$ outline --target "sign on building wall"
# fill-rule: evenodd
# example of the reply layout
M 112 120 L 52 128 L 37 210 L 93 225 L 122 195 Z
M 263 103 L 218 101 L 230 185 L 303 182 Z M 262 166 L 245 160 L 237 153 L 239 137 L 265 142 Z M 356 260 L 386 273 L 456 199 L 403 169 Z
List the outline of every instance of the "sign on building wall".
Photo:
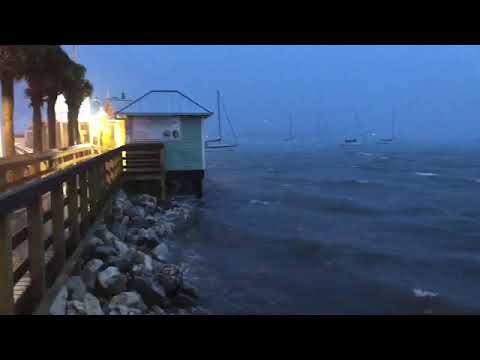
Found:
M 181 126 L 181 121 L 178 119 L 136 119 L 132 121 L 133 129 L 133 141 L 162 141 L 160 142 L 179 141 L 182 139 Z

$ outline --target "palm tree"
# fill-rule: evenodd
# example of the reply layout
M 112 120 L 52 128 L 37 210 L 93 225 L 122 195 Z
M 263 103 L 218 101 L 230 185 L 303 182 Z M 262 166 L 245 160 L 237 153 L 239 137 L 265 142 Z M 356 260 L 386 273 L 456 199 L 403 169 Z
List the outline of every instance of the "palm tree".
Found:
M 33 111 L 32 125 L 33 129 L 33 148 L 34 152 L 43 152 L 43 147 L 42 114 L 41 109 L 45 100 L 46 94 L 47 81 L 48 77 L 46 72 L 47 54 L 53 50 L 54 46 L 50 45 L 34 45 L 32 46 L 25 46 L 26 60 L 25 77 L 28 83 L 28 87 L 25 92 L 30 99 L 31 104 Z
M 69 147 L 79 143 L 80 139 L 78 121 L 79 109 L 84 99 L 92 94 L 93 90 L 93 86 L 89 81 L 85 79 L 85 75 L 86 71 L 85 67 L 72 61 L 69 66 L 62 88 L 66 103 L 68 106 L 68 127 Z
M 45 91 L 47 107 L 48 128 L 49 144 L 49 148 L 56 148 L 56 119 L 55 106 L 58 96 L 62 91 L 62 85 L 71 61 L 66 52 L 62 48 L 61 46 L 57 45 L 48 52 L 45 65 L 47 78 Z
M 2 98 L 3 130 L 3 138 L 5 146 L 5 157 L 9 158 L 15 156 L 14 129 L 14 120 L 13 116 L 14 110 L 14 81 L 22 78 L 24 74 L 24 55 L 22 46 L 8 45 L 0 45 L 0 75 Z

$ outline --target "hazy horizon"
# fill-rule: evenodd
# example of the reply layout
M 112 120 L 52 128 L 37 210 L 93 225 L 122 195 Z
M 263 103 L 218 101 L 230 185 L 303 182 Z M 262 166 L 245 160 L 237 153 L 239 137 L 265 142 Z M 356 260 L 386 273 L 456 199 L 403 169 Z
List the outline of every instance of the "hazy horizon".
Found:
M 317 138 L 336 141 L 345 136 L 360 136 L 362 131 L 373 130 L 380 136 L 389 136 L 392 110 L 396 119 L 396 135 L 407 140 L 451 141 L 480 138 L 477 104 L 480 103 L 480 54 L 478 46 L 281 46 L 277 45 L 269 46 L 173 46 L 79 45 L 78 61 L 87 67 L 87 76 L 94 85 L 96 97 L 104 98 L 108 92 L 113 96 L 119 96 L 124 90 L 129 98 L 136 98 L 153 89 L 176 89 L 181 90 L 212 111 L 216 111 L 215 90 L 220 89 L 229 114 L 240 137 L 257 136 L 274 139 L 284 137 L 288 132 L 289 113 L 293 113 L 295 134 L 300 138 Z M 15 132 L 22 132 L 31 120 L 31 111 L 25 98 L 23 83 L 16 85 Z M 216 133 L 216 120 L 214 116 L 208 122 L 208 133 L 213 137 Z M 71 54 L 72 46 L 66 44 L 65 49 Z M 353 120 L 356 111 L 359 121 Z

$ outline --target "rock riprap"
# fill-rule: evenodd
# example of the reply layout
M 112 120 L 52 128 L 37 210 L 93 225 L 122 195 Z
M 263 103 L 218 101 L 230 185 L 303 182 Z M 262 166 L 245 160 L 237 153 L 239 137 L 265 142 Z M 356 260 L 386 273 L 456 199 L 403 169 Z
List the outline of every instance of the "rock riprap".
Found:
M 156 197 L 145 194 L 128 196 L 124 191 L 120 190 L 111 202 L 112 205 L 102 222 L 93 228 L 93 234 L 87 241 L 87 246 L 78 270 L 67 281 L 52 304 L 50 310 L 51 315 L 136 315 L 203 314 L 207 313 L 197 304 L 200 298 L 196 289 L 186 280 L 181 267 L 172 262 L 174 245 L 173 235 L 193 225 L 196 208 L 195 202 L 181 201 L 160 202 Z

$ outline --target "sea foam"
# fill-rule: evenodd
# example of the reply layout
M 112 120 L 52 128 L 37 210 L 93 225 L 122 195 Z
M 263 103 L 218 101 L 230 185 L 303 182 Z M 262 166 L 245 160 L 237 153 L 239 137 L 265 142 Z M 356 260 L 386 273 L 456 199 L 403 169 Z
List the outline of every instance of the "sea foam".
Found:
M 438 293 L 433 292 L 429 291 L 425 291 L 421 289 L 413 289 L 413 294 L 414 292 L 415 297 L 422 298 L 430 298 L 438 296 Z
M 439 174 L 427 172 L 415 172 L 416 175 L 421 176 L 436 176 Z

